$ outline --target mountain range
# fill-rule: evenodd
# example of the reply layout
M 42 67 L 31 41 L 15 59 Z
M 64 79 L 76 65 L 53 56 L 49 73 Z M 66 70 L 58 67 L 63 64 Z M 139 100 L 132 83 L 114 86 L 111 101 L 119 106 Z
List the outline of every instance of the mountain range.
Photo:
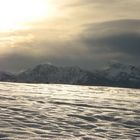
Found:
M 14 82 L 33 83 L 42 83 L 61 84 L 66 84 L 83 85 L 102 86 L 124 87 L 133 88 L 140 88 L 140 68 L 135 66 L 122 64 L 118 63 L 114 63 L 109 65 L 105 68 L 101 70 L 97 70 L 91 71 L 84 70 L 79 67 L 75 66 L 67 67 L 59 67 L 54 65 L 48 64 L 41 64 L 34 67 L 26 70 L 17 74 L 13 74 L 4 72 L 0 72 L 0 81 L 9 82 Z

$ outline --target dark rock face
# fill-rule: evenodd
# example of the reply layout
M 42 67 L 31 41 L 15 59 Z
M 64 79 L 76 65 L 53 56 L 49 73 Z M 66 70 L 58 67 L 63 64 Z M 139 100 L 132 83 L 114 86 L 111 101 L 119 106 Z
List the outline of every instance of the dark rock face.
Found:
M 112 64 L 107 67 L 107 68 L 103 70 L 97 71 L 92 72 L 84 70 L 76 66 L 77 67 L 59 67 L 52 65 L 48 64 L 44 64 L 38 65 L 35 67 L 31 69 L 29 69 L 15 76 L 15 75 L 4 73 L 0 73 L 0 81 L 22 82 L 33 83 L 45 83 L 64 84 L 72 84 L 83 85 L 108 86 L 125 87 L 136 88 L 140 88 L 140 68 L 130 65 L 124 65 L 117 63 L 116 64 Z

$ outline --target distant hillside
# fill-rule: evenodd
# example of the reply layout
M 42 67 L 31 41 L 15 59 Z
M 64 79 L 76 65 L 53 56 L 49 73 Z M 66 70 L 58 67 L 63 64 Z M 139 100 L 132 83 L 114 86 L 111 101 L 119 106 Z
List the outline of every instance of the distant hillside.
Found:
M 19 82 L 23 82 L 38 83 L 54 83 L 71 84 L 79 84 L 81 85 L 90 84 L 94 82 L 95 78 L 94 74 L 90 72 L 83 70 L 78 67 L 57 67 L 53 65 L 45 64 L 41 65 L 39 65 L 33 68 L 34 69 L 29 69 L 21 73 L 17 76 Z
M 14 82 L 17 81 L 16 76 L 10 73 L 0 71 L 0 81 L 10 82 Z
M 140 88 L 140 68 L 130 65 L 125 65 L 117 63 L 115 63 L 110 65 L 105 69 L 98 71 L 94 71 L 92 72 L 84 70 L 78 67 L 60 67 L 48 64 L 44 64 L 38 65 L 35 67 L 31 69 L 29 69 L 16 75 L 9 74 L 5 73 L 4 72 L 0 73 L 0 81 L 22 82 L 31 83 L 45 83 L 64 84 L 88 85 L 103 86 L 108 86 L 125 87 L 136 88 Z
M 110 65 L 109 64 L 108 68 L 105 69 L 99 72 L 100 74 L 111 82 L 110 85 L 112 86 L 125 87 L 140 88 L 140 68 L 139 68 L 135 66 L 130 65 L 126 65 L 118 63 L 115 63 Z

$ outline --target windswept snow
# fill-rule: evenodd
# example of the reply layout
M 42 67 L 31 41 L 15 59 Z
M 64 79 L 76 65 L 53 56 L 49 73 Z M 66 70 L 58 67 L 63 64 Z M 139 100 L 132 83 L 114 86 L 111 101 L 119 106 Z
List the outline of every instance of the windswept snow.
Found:
M 136 140 L 140 139 L 140 90 L 132 89 L 115 88 L 107 87 L 69 86 L 71 85 L 55 85 L 33 84 L 0 83 L 0 139 L 11 140 L 27 139 L 30 140 L 49 140 L 53 139 L 62 140 L 95 140 L 128 139 L 132 139 Z

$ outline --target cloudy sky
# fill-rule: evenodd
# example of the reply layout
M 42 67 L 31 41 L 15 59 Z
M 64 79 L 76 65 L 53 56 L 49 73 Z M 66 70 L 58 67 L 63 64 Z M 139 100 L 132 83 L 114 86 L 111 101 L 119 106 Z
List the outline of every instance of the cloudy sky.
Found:
M 6 4 L 4 0 L 0 0 L 0 20 L 0 70 L 13 71 L 11 72 L 21 71 L 29 67 L 42 63 L 51 63 L 55 65 L 77 65 L 83 68 L 90 69 L 90 70 L 104 67 L 111 62 L 120 62 L 122 63 L 139 65 L 140 55 L 140 0 L 70 0 L 31 0 L 30 3 L 26 0 L 20 0 L 23 2 L 21 7 L 21 2 L 17 4 L 17 0 L 6 0 Z M 10 7 L 7 6 L 9 2 Z M 14 8 L 15 12 L 12 12 Z

